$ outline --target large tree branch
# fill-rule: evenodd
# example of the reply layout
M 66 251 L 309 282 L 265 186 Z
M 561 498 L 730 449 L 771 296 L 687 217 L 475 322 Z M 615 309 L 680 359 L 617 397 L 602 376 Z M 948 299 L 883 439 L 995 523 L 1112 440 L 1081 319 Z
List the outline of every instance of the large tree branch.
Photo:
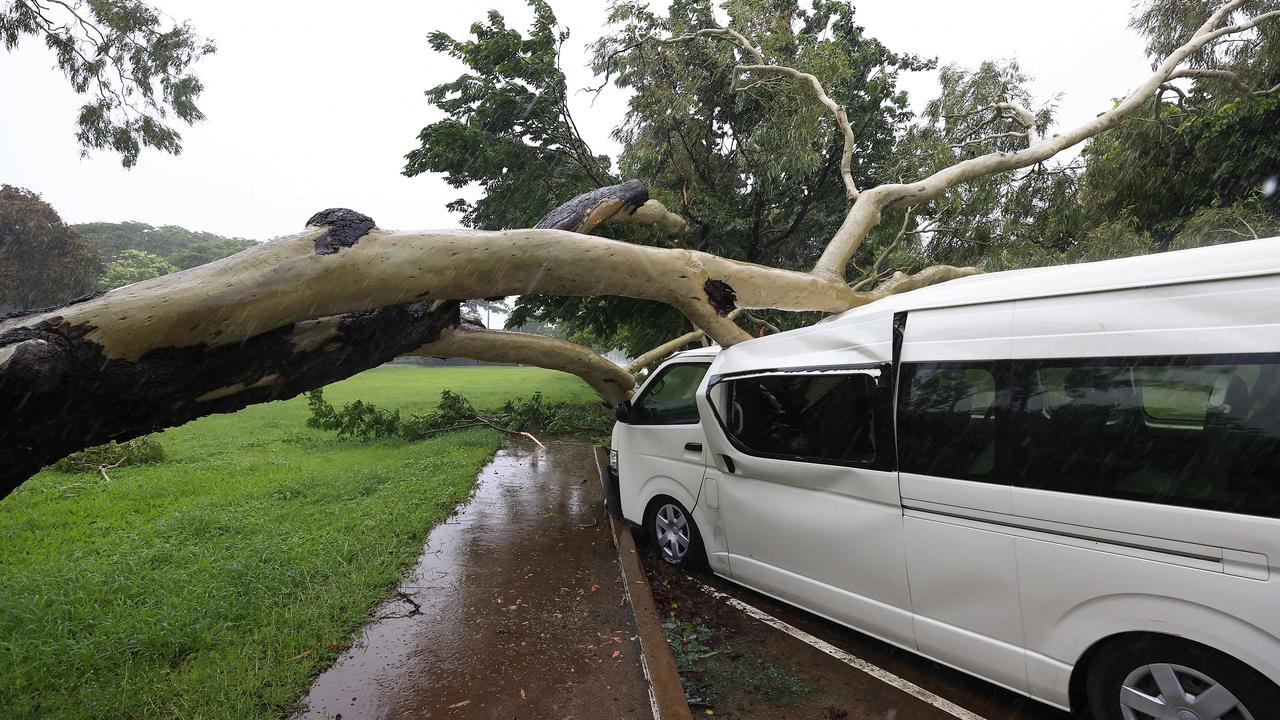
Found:
M 843 147 L 840 165 L 841 176 L 846 189 L 847 200 L 852 203 L 858 196 L 859 192 L 851 173 L 852 156 L 855 143 L 855 138 L 844 107 L 832 99 L 827 93 L 821 82 L 813 75 L 788 67 L 770 64 L 755 64 L 753 65 L 738 65 L 736 70 L 743 72 L 763 72 L 785 76 L 808 84 L 817 100 L 832 113 L 843 138 Z
M 1267 89 L 1259 89 L 1249 84 L 1236 72 L 1224 69 L 1183 68 L 1172 74 L 1169 79 L 1187 78 L 1196 79 L 1215 79 L 1225 81 L 1238 91 L 1255 96 L 1261 96 L 1271 94 L 1280 90 L 1280 84 Z M 1168 87 L 1182 94 L 1174 85 Z
M 458 323 L 457 300 L 535 292 L 556 295 L 619 295 L 659 301 L 682 310 L 693 323 L 725 347 L 750 337 L 728 317 L 737 307 L 838 312 L 879 298 L 808 274 L 728 260 L 706 253 L 634 245 L 560 230 L 393 232 L 376 229 L 369 218 L 350 211 L 325 211 L 312 218 L 318 225 L 197 268 L 131 285 L 66 306 L 0 319 L 0 406 L 8 410 L 0 419 L 0 493 L 6 492 L 43 465 L 79 448 L 162 429 L 205 415 L 290 396 L 340 379 L 436 341 Z
M 923 179 L 912 183 L 885 184 L 862 192 L 814 267 L 814 275 L 834 280 L 843 279 L 847 265 L 870 230 L 878 224 L 884 209 L 911 207 L 935 199 L 955 185 L 980 177 L 1030 166 L 1045 161 L 1065 149 L 1086 140 L 1118 125 L 1134 113 L 1176 73 L 1183 62 L 1210 42 L 1224 35 L 1242 32 L 1280 16 L 1280 11 L 1267 12 L 1233 25 L 1218 27 L 1233 12 L 1246 4 L 1249 0 L 1233 0 L 1214 13 L 1187 42 L 1172 52 L 1150 77 L 1111 110 L 1066 132 L 1043 139 L 1018 152 L 1008 153 L 995 152 L 962 161 L 942 169 Z
M 609 407 L 615 406 L 628 398 L 636 383 L 631 373 L 586 347 L 555 337 L 458 325 L 444 330 L 436 339 L 408 354 L 413 356 L 463 358 L 502 363 L 526 364 L 571 373 L 585 381 Z

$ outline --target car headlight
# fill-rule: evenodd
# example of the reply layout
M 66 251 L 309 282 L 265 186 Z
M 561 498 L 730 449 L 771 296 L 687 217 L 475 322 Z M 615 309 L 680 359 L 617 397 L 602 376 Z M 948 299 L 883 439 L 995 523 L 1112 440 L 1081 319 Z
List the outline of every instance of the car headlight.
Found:
M 616 473 L 618 469 L 618 452 L 616 449 L 610 448 L 609 453 L 609 468 Z

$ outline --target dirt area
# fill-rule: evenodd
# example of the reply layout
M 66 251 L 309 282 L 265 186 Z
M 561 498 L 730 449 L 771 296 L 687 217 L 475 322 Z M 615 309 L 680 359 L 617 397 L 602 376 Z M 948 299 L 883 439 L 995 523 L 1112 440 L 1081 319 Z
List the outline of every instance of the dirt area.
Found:
M 701 590 L 698 583 L 706 583 L 990 720 L 1070 720 L 1066 714 L 755 593 L 704 572 L 690 574 L 665 564 L 642 542 L 642 554 L 658 608 L 694 715 L 744 720 L 954 720 L 953 716 L 752 618 Z
M 550 441 L 546 450 L 520 444 L 504 450 L 481 472 L 472 501 L 431 533 L 417 567 L 366 628 L 357 644 L 316 680 L 307 700 L 309 709 L 299 717 L 351 720 L 370 718 L 466 718 L 651 719 L 652 715 L 631 610 L 627 604 L 590 444 Z

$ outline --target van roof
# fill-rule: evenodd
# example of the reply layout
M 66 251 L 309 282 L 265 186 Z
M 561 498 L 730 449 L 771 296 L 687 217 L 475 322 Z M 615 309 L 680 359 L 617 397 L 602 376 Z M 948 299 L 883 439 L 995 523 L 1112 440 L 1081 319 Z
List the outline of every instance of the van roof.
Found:
M 1204 281 L 1225 278 L 1280 274 L 1280 237 L 1098 262 L 982 274 L 959 279 L 888 297 L 828 318 L 815 325 L 754 339 L 734 346 L 722 353 L 715 369 L 719 375 L 766 368 L 816 367 L 848 364 L 853 361 L 873 363 L 888 362 L 892 352 L 890 315 L 897 312 L 959 306 Z
M 852 313 L 914 310 L 988 303 L 1030 298 L 1045 297 L 1263 275 L 1280 274 L 1280 236 L 1177 251 L 1164 252 L 1104 261 L 979 274 L 888 297 L 828 319 L 832 322 Z

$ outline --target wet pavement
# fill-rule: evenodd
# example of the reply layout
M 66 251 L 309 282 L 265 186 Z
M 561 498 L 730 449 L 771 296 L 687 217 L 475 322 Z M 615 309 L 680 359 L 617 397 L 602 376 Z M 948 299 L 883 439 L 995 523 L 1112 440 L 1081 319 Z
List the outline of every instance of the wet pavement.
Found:
M 590 444 L 550 441 L 544 451 L 529 444 L 508 446 L 481 471 L 472 500 L 430 534 L 418 564 L 350 650 L 315 681 L 299 718 L 364 719 L 438 718 L 511 719 L 653 718 L 634 623 L 625 595 Z

